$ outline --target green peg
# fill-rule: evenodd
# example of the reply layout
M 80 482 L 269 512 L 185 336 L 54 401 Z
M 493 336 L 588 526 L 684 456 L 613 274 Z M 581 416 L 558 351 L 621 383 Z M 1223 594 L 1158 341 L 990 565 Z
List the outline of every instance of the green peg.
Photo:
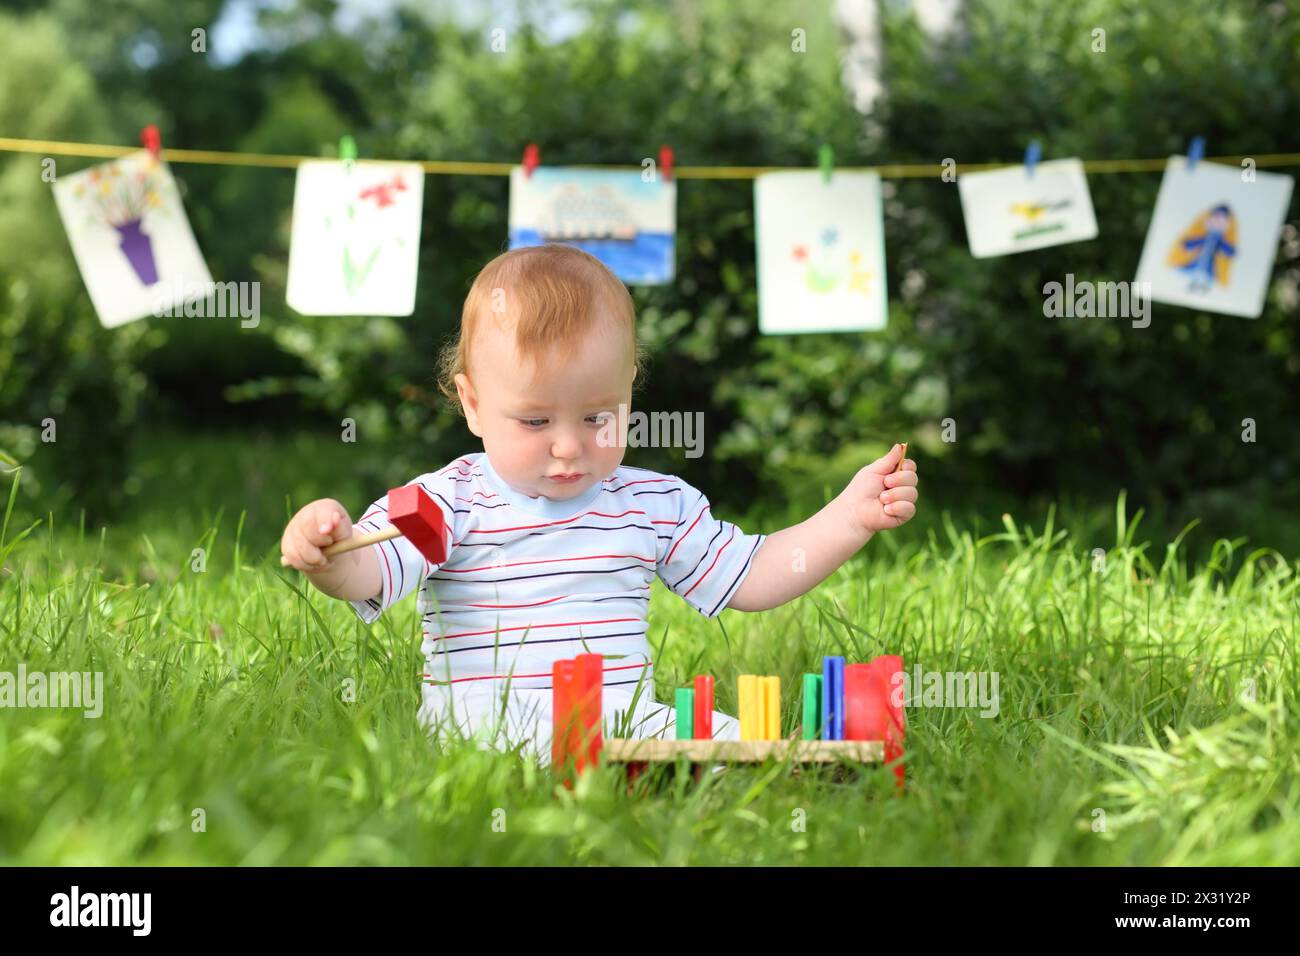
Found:
M 676 739 L 681 740 L 694 739 L 694 697 L 695 693 L 693 688 L 677 688 L 676 693 L 676 716 L 675 720 L 676 732 Z
M 821 705 L 822 675 L 807 673 L 803 675 L 803 706 L 802 739 L 807 740 L 815 740 L 820 738 L 820 721 L 822 710 Z
M 819 164 L 822 174 L 823 182 L 829 184 L 831 180 L 833 165 L 833 149 L 827 144 L 822 144 L 819 149 Z

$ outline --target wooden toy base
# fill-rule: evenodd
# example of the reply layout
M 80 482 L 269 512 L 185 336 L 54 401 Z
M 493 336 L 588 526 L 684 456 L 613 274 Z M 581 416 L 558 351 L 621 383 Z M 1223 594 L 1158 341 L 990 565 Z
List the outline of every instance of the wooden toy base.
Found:
M 790 759 L 797 763 L 833 764 L 845 761 L 863 763 L 878 763 L 884 760 L 884 745 L 882 741 L 849 740 L 840 741 L 784 739 L 780 740 L 734 741 L 699 739 L 687 740 L 649 739 L 606 739 L 601 746 L 601 761 L 626 764 L 676 761 L 683 758 L 691 762 L 761 763 L 770 759 L 781 760 Z
M 829 768 L 838 782 L 856 777 L 857 765 L 879 763 L 884 759 L 882 741 L 810 741 L 789 739 L 756 741 L 736 741 L 656 739 L 607 739 L 602 744 L 601 761 L 624 766 L 630 792 L 635 780 L 648 770 L 652 764 L 674 770 L 683 763 L 687 763 L 693 780 L 699 783 L 713 764 L 759 764 L 769 760 L 792 761 L 791 774 L 798 776 L 803 765 Z

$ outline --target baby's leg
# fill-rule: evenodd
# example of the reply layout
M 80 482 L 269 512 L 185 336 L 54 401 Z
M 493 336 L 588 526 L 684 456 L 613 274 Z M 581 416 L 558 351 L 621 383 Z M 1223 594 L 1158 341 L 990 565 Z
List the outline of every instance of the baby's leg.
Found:
M 424 684 L 419 720 L 433 733 L 450 732 L 458 736 L 477 735 L 480 748 L 509 750 L 523 744 L 523 753 L 534 755 L 543 768 L 551 763 L 553 690 L 511 689 L 503 704 L 504 684 L 488 681 L 478 686 Z M 631 692 L 606 688 L 602 696 L 602 731 L 605 738 L 615 737 L 675 739 L 675 708 L 642 695 L 633 712 Z M 712 740 L 740 740 L 739 721 L 733 716 L 714 710 Z
M 433 738 L 461 742 L 472 739 L 480 750 L 494 749 L 509 750 L 520 740 L 528 737 L 530 708 L 522 706 L 513 693 L 503 708 L 501 687 L 496 680 L 461 684 L 439 685 L 424 683 L 422 690 L 422 703 L 417 715 L 418 722 Z M 549 697 L 545 718 L 549 722 Z

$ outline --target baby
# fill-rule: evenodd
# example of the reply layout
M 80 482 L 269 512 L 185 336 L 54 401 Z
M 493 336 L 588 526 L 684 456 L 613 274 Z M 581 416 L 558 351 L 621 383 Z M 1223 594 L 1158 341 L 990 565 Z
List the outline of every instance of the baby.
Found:
M 898 445 L 856 474 L 840 494 L 808 520 L 771 534 L 749 534 L 712 514 L 706 495 L 678 477 L 623 465 L 631 390 L 644 362 L 635 336 L 633 303 L 625 286 L 597 258 L 571 246 L 554 244 L 510 250 L 488 263 L 475 279 L 464 304 L 459 339 L 443 353 L 440 384 L 485 448 L 415 479 L 444 513 L 447 537 L 447 560 L 432 566 L 403 536 L 327 559 L 321 550 L 356 533 L 387 528 L 387 495 L 371 504 L 354 525 L 344 505 L 333 499 L 313 500 L 292 517 L 282 536 L 282 555 L 324 593 L 349 602 L 367 624 L 414 590 L 422 617 L 424 668 L 419 718 L 429 729 L 452 728 L 522 745 L 546 764 L 550 757 L 552 662 L 590 652 L 604 655 L 602 700 L 605 736 L 674 736 L 674 708 L 656 701 L 646 615 L 654 576 L 709 619 L 729 608 L 753 612 L 777 607 L 812 589 L 861 548 L 875 532 L 897 527 L 915 515 L 917 473 Z M 738 720 L 715 711 L 713 737 L 739 740 Z

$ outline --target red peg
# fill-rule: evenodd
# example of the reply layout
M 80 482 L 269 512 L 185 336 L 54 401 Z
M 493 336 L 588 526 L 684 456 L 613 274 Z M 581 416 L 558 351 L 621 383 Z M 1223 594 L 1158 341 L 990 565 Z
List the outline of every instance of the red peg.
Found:
M 885 759 L 887 764 L 900 758 L 904 752 L 903 748 L 905 724 L 904 702 L 902 698 L 904 687 L 902 682 L 903 670 L 903 659 L 901 655 L 882 655 L 875 658 L 870 664 L 875 670 L 877 687 L 884 698 L 885 723 L 884 727 Z M 905 764 L 896 763 L 894 769 L 899 790 L 903 789 L 905 778 Z
M 855 664 L 845 667 L 845 739 L 883 741 L 885 764 L 893 763 L 902 756 L 905 720 L 902 696 L 901 676 L 903 661 L 900 655 L 880 655 L 867 664 Z M 905 776 L 905 765 L 897 762 L 893 767 L 899 789 L 903 787 Z
M 693 736 L 698 739 L 712 739 L 713 735 L 712 721 L 714 709 L 714 677 L 710 675 L 697 675 L 694 680 L 694 731 Z
M 573 783 L 567 765 L 571 756 L 576 756 L 579 729 L 578 724 L 579 713 L 577 707 L 578 695 L 577 665 L 573 659 L 554 661 L 552 671 L 552 687 L 553 691 L 552 708 L 552 744 L 551 763 L 554 770 L 563 774 L 566 787 L 572 789 Z
M 573 659 L 555 661 L 552 666 L 552 768 L 563 775 L 566 787 L 572 788 L 574 775 L 597 763 L 602 743 L 602 711 L 603 657 L 599 654 L 582 654 Z
M 846 665 L 844 672 L 844 695 L 845 701 L 844 740 L 864 740 L 883 739 L 884 701 L 880 699 L 873 665 L 865 663 L 855 663 Z
M 597 653 L 586 653 L 575 657 L 580 697 L 577 703 L 581 714 L 581 752 L 577 766 L 578 771 L 597 763 L 602 744 L 602 712 L 603 656 Z

